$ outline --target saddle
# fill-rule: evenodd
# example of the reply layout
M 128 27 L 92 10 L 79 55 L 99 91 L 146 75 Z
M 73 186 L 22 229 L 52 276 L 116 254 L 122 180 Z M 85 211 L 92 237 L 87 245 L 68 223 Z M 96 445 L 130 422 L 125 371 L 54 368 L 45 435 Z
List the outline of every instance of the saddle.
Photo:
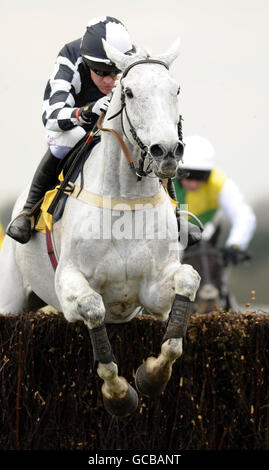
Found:
M 68 194 L 64 193 L 64 189 L 68 186 L 69 183 L 74 183 L 80 173 L 83 174 L 83 168 L 86 161 L 89 157 L 94 147 L 100 140 L 99 136 L 94 136 L 89 145 L 84 146 L 88 137 L 87 135 L 76 144 L 76 145 L 60 162 L 57 169 L 58 173 L 58 179 L 59 183 L 53 188 L 46 192 L 41 205 L 39 214 L 36 220 L 35 230 L 46 234 L 46 227 L 52 232 L 53 223 L 58 221 L 62 217 Z M 81 158 L 77 159 L 78 154 L 83 151 L 85 147 L 85 154 L 81 154 Z M 64 185 L 67 176 L 69 181 Z M 57 195 L 58 201 L 55 200 Z

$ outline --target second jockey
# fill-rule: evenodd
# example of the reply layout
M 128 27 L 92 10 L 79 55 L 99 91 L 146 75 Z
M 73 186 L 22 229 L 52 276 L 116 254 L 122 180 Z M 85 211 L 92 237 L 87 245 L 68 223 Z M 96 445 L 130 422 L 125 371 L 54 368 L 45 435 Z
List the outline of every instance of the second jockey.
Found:
M 184 139 L 185 146 L 184 155 L 184 162 L 181 166 L 187 175 L 177 177 L 174 183 L 178 201 L 182 204 L 187 204 L 189 211 L 198 217 L 201 221 L 205 225 L 212 220 L 216 212 L 220 209 L 226 214 L 230 222 L 231 226 L 229 235 L 225 243 L 224 253 L 227 260 L 235 264 L 245 257 L 245 252 L 254 234 L 256 227 L 256 217 L 252 208 L 245 200 L 237 185 L 232 179 L 227 177 L 221 169 L 217 168 L 215 158 L 215 150 L 211 143 L 206 138 L 198 136 L 191 136 Z

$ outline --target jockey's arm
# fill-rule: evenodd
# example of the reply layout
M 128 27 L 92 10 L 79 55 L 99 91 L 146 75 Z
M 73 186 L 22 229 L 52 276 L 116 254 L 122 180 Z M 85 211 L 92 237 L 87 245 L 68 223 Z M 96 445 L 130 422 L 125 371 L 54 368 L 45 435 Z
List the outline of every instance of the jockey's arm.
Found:
M 248 205 L 238 187 L 231 179 L 227 179 L 222 188 L 219 195 L 219 204 L 229 219 L 231 224 L 231 227 L 229 235 L 226 241 L 226 247 L 236 245 L 242 250 L 246 250 L 254 234 L 256 227 L 256 217 L 252 208 Z
M 78 125 L 82 126 L 86 124 L 92 128 L 98 117 L 94 112 L 91 113 L 92 109 L 96 102 L 85 103 L 87 106 L 87 119 L 83 119 L 82 112 L 83 108 L 79 108 L 75 104 L 76 97 L 79 93 L 81 89 L 81 77 L 78 68 L 78 66 L 82 58 L 78 59 L 75 64 L 67 57 L 60 55 L 57 58 L 54 68 L 46 87 L 44 96 L 42 120 L 44 125 L 48 130 L 57 132 L 68 131 Z

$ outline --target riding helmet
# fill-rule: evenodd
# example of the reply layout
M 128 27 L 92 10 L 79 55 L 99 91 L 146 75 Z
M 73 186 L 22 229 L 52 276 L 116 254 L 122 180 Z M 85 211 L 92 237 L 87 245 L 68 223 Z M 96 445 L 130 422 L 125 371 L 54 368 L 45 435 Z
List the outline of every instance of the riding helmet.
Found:
M 180 167 L 178 176 L 180 177 L 181 170 L 184 169 L 184 177 L 203 181 L 207 181 L 210 175 L 211 171 L 215 166 L 215 152 L 214 148 L 210 142 L 206 138 L 198 136 L 191 136 L 184 139 L 184 145 L 185 143 L 183 161 Z
M 103 46 L 102 39 L 104 39 L 115 48 L 125 54 L 131 54 L 135 52 L 135 48 L 132 44 L 129 34 L 124 25 L 120 21 L 115 18 L 107 16 L 102 16 L 90 20 L 86 27 L 86 31 L 81 41 L 81 54 L 85 63 L 90 69 L 94 69 L 102 71 L 117 71 L 115 64 L 113 64 L 107 56 Z

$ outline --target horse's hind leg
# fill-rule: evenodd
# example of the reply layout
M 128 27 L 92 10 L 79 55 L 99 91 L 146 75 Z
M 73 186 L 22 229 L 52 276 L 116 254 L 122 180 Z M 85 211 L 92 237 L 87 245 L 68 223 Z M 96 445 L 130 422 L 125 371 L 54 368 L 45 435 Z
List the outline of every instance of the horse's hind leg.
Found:
M 94 356 L 94 361 L 97 366 L 97 373 L 104 382 L 102 386 L 102 391 L 105 408 L 113 415 L 120 416 L 126 416 L 134 412 L 138 403 L 138 399 L 136 391 L 129 385 L 125 378 L 118 376 L 118 369 L 107 334 L 105 324 L 105 307 L 101 295 L 92 289 L 86 279 L 78 269 L 74 266 L 70 264 L 62 268 L 59 264 L 56 275 L 56 289 L 64 314 L 68 321 L 83 320 L 89 330 Z
M 1 269 L 0 284 L 0 314 L 17 314 L 22 313 L 27 301 L 28 292 L 24 285 L 22 274 L 16 261 L 16 242 L 10 238 L 6 236 L 4 240 L 0 254 L 0 265 Z
M 200 277 L 196 271 L 189 265 L 181 265 L 174 277 L 175 283 L 175 290 L 176 294 L 164 337 L 162 343 L 161 352 L 157 358 L 149 357 L 138 369 L 136 373 L 136 381 L 137 389 L 144 395 L 153 398 L 159 395 L 165 388 L 171 376 L 173 363 L 182 355 L 182 339 L 186 333 L 190 312 L 191 314 L 191 304 L 195 297 L 200 281 Z

